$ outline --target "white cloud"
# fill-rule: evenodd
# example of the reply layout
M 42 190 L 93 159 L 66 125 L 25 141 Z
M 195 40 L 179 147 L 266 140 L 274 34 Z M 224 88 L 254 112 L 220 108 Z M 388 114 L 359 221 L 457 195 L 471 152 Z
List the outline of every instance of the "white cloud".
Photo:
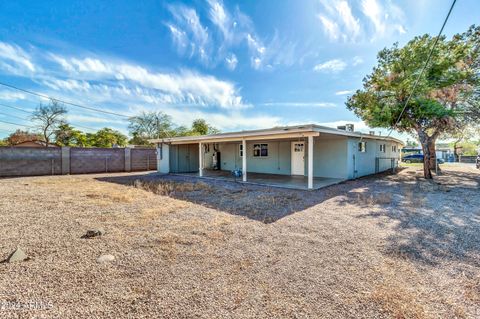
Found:
M 356 91 L 350 90 L 343 90 L 335 92 L 335 95 L 349 95 L 355 92 Z
M 169 5 L 169 10 L 172 14 L 174 21 L 169 21 L 164 23 L 168 28 L 178 52 L 181 56 L 196 57 L 206 66 L 211 67 L 222 65 L 231 70 L 235 69 L 238 63 L 238 50 L 243 50 L 246 46 L 248 50 L 248 59 L 252 68 L 256 70 L 270 70 L 276 65 L 283 65 L 288 66 L 297 61 L 293 55 L 296 47 L 295 43 L 289 43 L 280 40 L 276 31 L 271 39 L 266 39 L 259 36 L 250 17 L 243 13 L 238 7 L 230 12 L 221 0 L 208 0 L 208 21 L 201 21 L 195 9 L 182 5 Z M 208 29 L 206 26 L 209 20 Z
M 231 53 L 227 58 L 226 56 L 225 61 L 229 70 L 234 70 L 236 67 L 238 63 L 238 60 L 235 54 Z
M 347 67 L 347 63 L 344 61 L 340 59 L 332 59 L 334 60 L 330 60 L 323 63 L 318 64 L 314 66 L 313 70 L 319 72 L 330 72 L 335 73 L 339 72 L 343 70 Z
M 173 104 L 193 104 L 199 106 L 216 106 L 228 109 L 238 109 L 247 107 L 234 84 L 226 81 L 219 80 L 212 76 L 202 75 L 191 71 L 185 70 L 179 73 L 163 73 L 153 72 L 144 67 L 120 61 L 111 61 L 94 58 L 70 58 L 57 56 L 56 60 L 63 69 L 68 72 L 71 79 L 48 79 L 44 83 L 55 89 L 61 89 L 85 91 L 89 90 L 106 93 L 105 91 L 120 93 L 125 96 L 141 92 L 151 97 L 150 101 Z M 115 81 L 118 85 L 95 84 L 88 82 L 93 80 Z M 135 86 L 135 91 L 119 84 L 129 84 Z
M 0 100 L 9 101 L 14 101 L 23 100 L 27 99 L 27 97 L 24 93 L 13 91 L 0 91 Z
M 207 28 L 203 26 L 195 9 L 182 5 L 171 5 L 168 7 L 176 22 L 176 26 L 172 23 L 166 23 L 166 24 L 170 31 L 175 43 L 182 53 L 186 50 L 189 50 L 190 56 L 198 56 L 203 63 L 208 64 L 211 47 L 210 39 Z
M 359 20 L 353 15 L 352 10 L 348 2 L 343 0 L 338 0 L 332 1 L 320 0 L 321 3 L 325 11 L 324 14 L 318 14 L 317 16 L 323 27 L 325 34 L 332 40 L 355 41 L 360 34 L 361 28 Z
M 354 66 L 356 66 L 363 63 L 364 61 L 361 57 L 357 56 L 356 55 L 353 59 L 352 64 Z
M 406 32 L 404 25 L 403 27 L 404 14 L 401 8 L 388 1 L 384 6 L 377 0 L 362 0 L 361 5 L 361 9 L 363 13 L 370 21 L 374 28 L 374 35 L 370 38 L 373 40 L 386 36 L 394 32 L 401 34 Z
M 359 22 L 353 15 L 350 7 L 347 1 L 338 1 L 335 5 L 337 11 L 341 19 L 343 25 L 345 26 L 346 34 L 345 33 L 346 40 L 349 38 L 355 39 L 359 35 L 360 31 L 360 27 Z
M 4 42 L 0 42 L 0 59 L 5 60 L 1 62 L 1 66 L 5 69 L 12 71 L 16 70 L 18 68 L 25 69 L 33 73 L 36 69 L 29 54 L 28 54 L 21 48 L 15 45 L 9 44 Z M 13 66 L 8 62 L 13 62 L 14 64 Z M 18 74 L 19 70 L 14 74 Z
M 336 107 L 336 104 L 328 102 L 269 102 L 265 103 L 262 103 L 258 105 L 265 106 L 272 106 L 279 107 L 277 106 L 284 107 L 298 107 L 319 108 L 329 108 Z
M 403 27 L 404 15 L 403 10 L 388 0 L 383 6 L 378 0 L 362 0 L 357 11 L 356 17 L 354 11 L 348 1 L 344 0 L 320 0 L 322 7 L 322 11 L 316 15 L 323 28 L 324 32 L 331 41 L 356 42 L 368 36 L 372 40 L 384 37 L 394 33 L 402 34 L 406 32 L 404 25 Z M 373 32 L 368 30 L 370 23 L 373 27 Z

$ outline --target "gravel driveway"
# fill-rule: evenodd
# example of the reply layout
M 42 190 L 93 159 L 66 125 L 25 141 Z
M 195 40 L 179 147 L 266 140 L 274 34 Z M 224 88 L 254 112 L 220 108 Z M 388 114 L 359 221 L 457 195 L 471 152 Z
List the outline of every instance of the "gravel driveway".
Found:
M 421 180 L 419 167 L 409 167 L 398 174 L 363 178 L 315 191 L 298 191 L 182 177 L 132 174 L 86 175 L 0 179 L 0 258 L 6 258 L 18 245 L 31 257 L 25 262 L 0 264 L 0 318 L 15 318 L 282 318 L 480 318 L 480 172 L 474 168 L 445 166 L 443 173 L 432 183 Z M 105 235 L 88 239 L 82 238 L 87 230 L 100 227 L 106 231 Z M 112 254 L 116 259 L 102 264 L 95 261 L 101 254 Z

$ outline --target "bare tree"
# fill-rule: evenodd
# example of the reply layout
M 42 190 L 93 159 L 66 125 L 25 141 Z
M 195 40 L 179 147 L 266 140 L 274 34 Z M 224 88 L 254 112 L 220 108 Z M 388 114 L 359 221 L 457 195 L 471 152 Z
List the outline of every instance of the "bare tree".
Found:
M 49 146 L 51 138 L 55 133 L 58 129 L 60 125 L 65 123 L 64 115 L 67 113 L 67 109 L 61 104 L 57 101 L 52 99 L 47 105 L 41 104 L 36 109 L 31 118 L 33 121 L 37 123 L 38 128 L 41 132 L 47 147 Z

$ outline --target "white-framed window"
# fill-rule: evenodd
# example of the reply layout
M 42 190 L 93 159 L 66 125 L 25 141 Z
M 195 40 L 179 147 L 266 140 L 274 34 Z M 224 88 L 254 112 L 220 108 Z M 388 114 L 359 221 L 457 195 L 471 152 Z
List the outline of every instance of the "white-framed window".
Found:
M 358 145 L 358 151 L 361 152 L 366 152 L 366 144 L 368 143 L 364 142 L 359 142 Z
M 253 157 L 267 157 L 268 155 L 268 144 L 254 144 L 253 147 Z
M 385 153 L 386 151 L 386 144 L 380 144 L 380 152 L 381 152 Z
M 243 157 L 243 144 L 239 144 L 239 156 L 242 157 Z
M 392 145 L 392 152 L 397 152 L 397 146 L 396 145 Z

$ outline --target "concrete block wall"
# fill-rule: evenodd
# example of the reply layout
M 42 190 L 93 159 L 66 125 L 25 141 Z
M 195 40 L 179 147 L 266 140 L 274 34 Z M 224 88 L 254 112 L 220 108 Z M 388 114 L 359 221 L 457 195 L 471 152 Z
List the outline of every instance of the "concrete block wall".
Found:
M 22 147 L 0 147 L 0 177 L 19 176 L 51 175 L 70 174 L 96 173 L 134 171 L 156 170 L 157 165 L 155 149 L 106 148 L 86 148 L 54 147 L 50 148 Z
M 47 175 L 61 174 L 62 170 L 62 163 L 61 148 L 47 148 L 23 147 L 19 148 L 13 147 L 0 147 L 0 176 L 24 176 Z
M 131 148 L 131 171 L 135 171 L 156 170 L 157 168 L 157 164 L 156 151 L 155 149 L 151 149 Z
M 123 148 L 70 148 L 70 174 L 89 173 L 97 173 L 120 172 L 125 171 L 125 152 Z

